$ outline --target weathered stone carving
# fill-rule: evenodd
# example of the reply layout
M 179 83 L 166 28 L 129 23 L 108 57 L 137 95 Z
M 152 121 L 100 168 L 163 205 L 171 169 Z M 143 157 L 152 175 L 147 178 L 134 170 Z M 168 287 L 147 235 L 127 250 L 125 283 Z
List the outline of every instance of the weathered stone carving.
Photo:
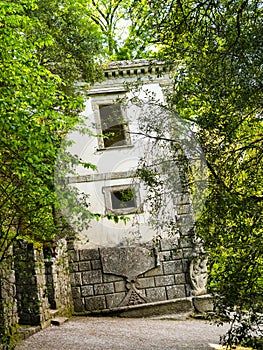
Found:
M 124 247 L 104 248 L 100 249 L 102 266 L 104 273 L 108 273 L 125 277 L 127 282 L 126 287 L 128 291 L 125 297 L 119 306 L 135 305 L 145 303 L 147 302 L 146 298 L 141 295 L 138 289 L 139 285 L 137 281 L 138 276 L 156 267 L 157 260 L 156 257 L 156 252 L 154 249 L 145 247 L 136 246 Z
M 134 305 L 142 304 L 147 302 L 147 299 L 141 295 L 141 294 L 137 288 L 139 287 L 139 283 L 136 281 L 127 281 L 126 288 L 128 289 L 128 293 L 120 304 L 119 306 L 123 306 Z
M 120 247 L 102 248 L 100 249 L 103 272 L 126 277 L 128 281 L 135 281 L 138 276 L 143 273 L 155 267 L 156 267 L 156 258 L 153 249 L 139 246 L 130 246 L 128 247 Z
M 207 256 L 201 256 L 193 258 L 190 264 L 190 278 L 191 284 L 193 288 L 194 295 L 201 295 L 206 294 L 207 290 L 206 291 L 207 279 L 207 260 L 208 260 Z
M 207 252 L 205 252 L 203 248 L 201 239 L 197 238 L 196 237 L 193 241 L 194 246 L 194 250 L 190 264 L 190 268 L 189 270 L 191 285 L 193 289 L 193 294 L 197 296 L 200 295 L 206 294 L 207 292 L 206 285 L 207 287 L 207 279 L 208 275 L 207 266 L 208 256 Z

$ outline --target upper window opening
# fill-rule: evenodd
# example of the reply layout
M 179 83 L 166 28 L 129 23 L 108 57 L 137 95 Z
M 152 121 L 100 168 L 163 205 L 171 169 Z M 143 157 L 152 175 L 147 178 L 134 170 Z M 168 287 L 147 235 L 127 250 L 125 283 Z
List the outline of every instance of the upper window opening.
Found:
M 139 185 L 137 184 L 126 184 L 124 185 L 109 186 L 103 187 L 103 192 L 105 197 L 106 213 L 113 213 L 117 215 L 125 215 L 137 213 L 142 213 L 142 205 L 140 200 Z
M 117 146 L 122 146 L 127 144 L 127 139 L 125 129 L 125 124 L 122 111 L 120 104 L 108 104 L 106 105 L 99 105 L 99 109 L 101 124 L 103 139 L 104 147 L 107 148 Z
M 117 191 L 112 191 L 111 194 L 112 209 L 132 208 L 137 206 L 136 205 L 135 198 L 135 194 L 133 190 L 129 188 L 128 188 Z

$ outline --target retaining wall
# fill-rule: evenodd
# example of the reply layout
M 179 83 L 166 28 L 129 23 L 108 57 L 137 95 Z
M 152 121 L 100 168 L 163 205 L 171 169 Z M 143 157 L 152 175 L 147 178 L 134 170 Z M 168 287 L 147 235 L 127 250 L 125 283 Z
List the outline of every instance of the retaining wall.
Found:
M 158 242 L 158 246 L 148 245 L 145 247 L 150 253 L 147 258 L 153 262 L 149 264 L 149 269 L 141 274 L 133 273 L 133 267 L 136 271 L 136 261 L 142 260 L 141 256 L 137 255 L 136 250 L 139 251 L 139 247 L 133 247 L 132 254 L 128 255 L 130 247 L 115 247 L 105 252 L 105 248 L 97 249 L 72 250 L 70 263 L 72 292 L 74 304 L 74 310 L 77 312 L 86 312 L 139 304 L 144 304 L 188 297 L 192 295 L 192 289 L 189 276 L 189 258 L 192 253 L 191 243 L 185 241 L 184 247 L 178 248 L 178 240 L 171 240 L 163 239 Z M 122 275 L 113 272 L 115 267 L 114 254 L 121 259 L 121 254 L 125 255 L 129 258 L 126 261 L 128 267 L 121 270 Z M 125 261 L 119 261 L 119 264 L 125 264 Z M 108 270 L 112 270 L 110 274 Z

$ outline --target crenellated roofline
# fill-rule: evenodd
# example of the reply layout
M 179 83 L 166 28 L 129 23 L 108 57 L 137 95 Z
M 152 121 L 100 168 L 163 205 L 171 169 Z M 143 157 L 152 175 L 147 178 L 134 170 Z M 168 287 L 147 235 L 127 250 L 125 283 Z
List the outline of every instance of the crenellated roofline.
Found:
M 111 62 L 105 67 L 104 74 L 105 78 L 133 76 L 139 75 L 150 74 L 155 74 L 160 75 L 166 73 L 170 71 L 169 67 L 163 62 L 156 60 L 137 59 L 133 60 L 115 61 Z
M 152 81 L 151 83 L 157 81 L 162 84 L 166 85 L 171 83 L 171 73 L 172 69 L 166 63 L 156 60 L 137 59 L 135 60 L 131 60 L 117 61 L 109 62 L 104 68 L 104 80 L 96 83 L 92 86 L 88 93 L 90 96 L 92 95 L 112 93 L 123 92 L 127 91 L 127 87 L 125 84 L 132 81 L 139 80 L 146 82 Z

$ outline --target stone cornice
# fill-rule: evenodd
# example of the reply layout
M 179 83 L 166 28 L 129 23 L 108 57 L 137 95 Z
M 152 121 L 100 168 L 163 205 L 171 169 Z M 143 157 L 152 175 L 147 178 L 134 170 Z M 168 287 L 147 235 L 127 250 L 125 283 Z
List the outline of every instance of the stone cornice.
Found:
M 160 75 L 169 72 L 169 67 L 162 62 L 155 60 L 136 59 L 138 60 L 115 61 L 108 64 L 104 71 L 105 78 L 120 77 L 136 76 L 148 74 L 155 74 Z
M 88 182 L 103 181 L 119 179 L 134 178 L 136 174 L 134 173 L 136 172 L 131 170 L 129 171 L 112 172 L 106 173 L 99 173 L 95 174 L 83 175 L 68 177 L 67 180 L 68 183 L 79 183 Z
M 104 71 L 104 80 L 95 84 L 89 91 L 88 93 L 91 97 L 93 95 L 114 93 L 116 94 L 128 91 L 126 84 L 128 82 L 139 80 L 143 82 L 149 82 L 153 83 L 159 81 L 157 82 L 164 85 L 169 85 L 171 82 L 170 75 L 171 71 L 171 67 L 163 62 L 155 60 L 135 59 L 137 60 L 115 61 L 111 62 L 106 65 Z

